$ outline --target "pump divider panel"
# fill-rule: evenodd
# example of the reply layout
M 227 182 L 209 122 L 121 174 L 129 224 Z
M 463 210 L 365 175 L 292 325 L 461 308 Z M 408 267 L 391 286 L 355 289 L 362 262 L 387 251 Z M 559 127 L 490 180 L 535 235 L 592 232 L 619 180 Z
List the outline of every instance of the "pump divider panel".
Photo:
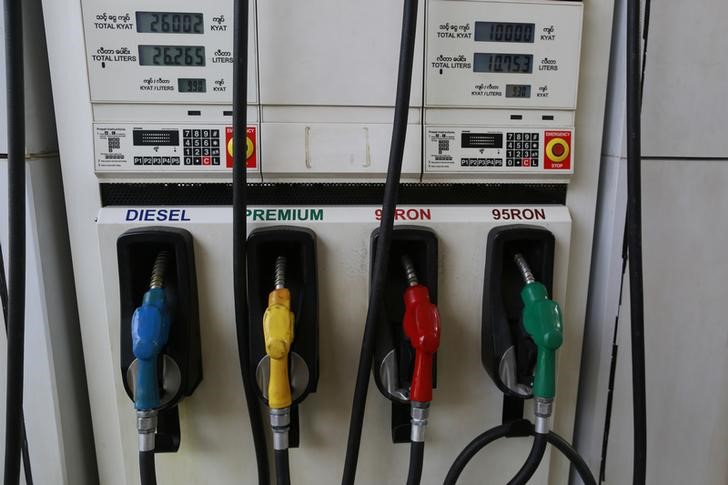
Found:
M 192 394 L 202 380 L 202 365 L 197 288 L 193 238 L 189 232 L 181 228 L 159 227 L 132 228 L 117 239 L 120 301 L 120 366 L 126 393 L 133 399 L 132 387 L 127 380 L 127 372 L 134 359 L 131 338 L 131 319 L 136 308 L 141 305 L 144 294 L 149 289 L 151 273 L 156 257 L 161 250 L 168 250 L 171 255 L 165 276 L 165 288 L 172 316 L 169 341 L 160 355 L 160 373 L 163 369 L 163 354 L 171 357 L 179 368 L 181 380 L 179 388 L 160 412 L 156 452 L 176 452 L 180 443 L 180 426 L 177 405 L 183 398 Z
M 304 389 L 295 389 L 295 396 L 291 412 L 291 423 L 289 435 L 289 446 L 293 448 L 299 446 L 298 406 L 309 394 L 316 391 L 319 373 L 318 322 L 318 295 L 316 245 L 315 233 L 309 229 L 285 226 L 276 226 L 252 230 L 247 242 L 248 292 L 250 326 L 250 366 L 256 370 L 260 362 L 266 355 L 263 330 L 263 316 L 268 306 L 268 296 L 274 288 L 275 261 L 278 256 L 287 257 L 286 274 L 286 286 L 291 292 L 291 309 L 295 317 L 294 337 L 291 352 L 299 355 L 305 362 L 308 368 L 309 378 Z M 259 388 L 259 399 L 268 404 Z
M 489 204 L 499 205 L 516 204 L 566 204 L 567 185 L 560 183 L 547 184 L 499 183 L 462 184 L 440 183 L 402 183 L 400 187 L 398 201 L 399 205 L 414 205 L 437 204 L 462 205 Z M 229 206 L 232 202 L 231 183 L 100 183 L 102 206 Z M 381 205 L 384 185 L 380 183 L 276 183 L 248 184 L 248 205 L 304 206 L 309 205 Z
M 393 350 L 396 361 L 398 380 L 397 387 L 409 391 L 414 365 L 415 353 L 404 333 L 403 324 L 405 309 L 403 297 L 408 285 L 406 274 L 401 259 L 404 253 L 411 258 L 420 283 L 429 289 L 431 302 L 437 304 L 438 280 L 438 247 L 437 236 L 431 229 L 413 226 L 397 226 L 394 229 L 389 255 L 387 277 L 385 285 L 383 310 L 378 320 L 376 343 L 372 369 L 375 382 L 380 392 L 392 402 L 391 429 L 393 443 L 408 443 L 410 439 L 410 403 L 389 394 L 379 371 L 385 358 Z M 377 244 L 379 229 L 373 232 L 371 237 L 370 284 Z M 433 361 L 433 387 L 437 386 L 437 355 Z
M 536 280 L 544 284 L 550 295 L 552 290 L 555 239 L 551 232 L 538 226 L 520 225 L 509 225 L 496 228 L 489 233 L 487 242 L 482 319 L 482 331 L 481 356 L 483 365 L 499 389 L 505 394 L 504 407 L 508 407 L 513 400 L 531 398 L 530 394 L 524 396 L 509 387 L 501 378 L 501 367 L 509 350 L 513 348 L 516 363 L 515 384 L 530 387 L 536 359 L 536 347 L 523 328 L 521 318 L 523 306 L 520 293 L 525 284 L 514 260 L 515 253 L 521 252 L 531 268 Z M 504 420 L 517 418 L 518 409 L 504 409 L 503 414 Z

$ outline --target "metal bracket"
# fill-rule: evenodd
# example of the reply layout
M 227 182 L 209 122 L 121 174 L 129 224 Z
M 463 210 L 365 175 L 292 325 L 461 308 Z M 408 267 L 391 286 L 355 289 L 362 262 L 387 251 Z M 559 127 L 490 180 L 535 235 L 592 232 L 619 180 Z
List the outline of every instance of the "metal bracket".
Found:
M 309 369 L 304 359 L 298 353 L 290 352 L 290 379 L 292 395 L 294 401 L 301 397 L 308 386 L 310 376 Z M 268 400 L 268 385 L 270 373 L 270 357 L 266 354 L 259 362 L 256 371 L 256 380 L 259 388 L 264 398 Z
M 410 401 L 409 390 L 397 387 L 399 382 L 398 365 L 394 348 L 383 359 L 379 370 L 381 382 L 384 384 L 386 391 L 390 397 L 407 405 Z
M 177 363 L 168 354 L 163 354 L 162 365 L 162 390 L 160 398 L 161 403 L 160 408 L 166 407 L 175 397 L 179 392 L 181 385 L 182 378 L 180 369 Z M 138 365 L 136 358 L 130 365 L 127 371 L 126 377 L 133 396 L 135 391 L 136 376 Z
M 503 355 L 499 364 L 499 376 L 501 380 L 508 389 L 520 396 L 527 398 L 531 397 L 532 393 L 531 387 L 518 382 L 517 375 L 517 361 L 515 353 L 515 346 L 510 346 Z

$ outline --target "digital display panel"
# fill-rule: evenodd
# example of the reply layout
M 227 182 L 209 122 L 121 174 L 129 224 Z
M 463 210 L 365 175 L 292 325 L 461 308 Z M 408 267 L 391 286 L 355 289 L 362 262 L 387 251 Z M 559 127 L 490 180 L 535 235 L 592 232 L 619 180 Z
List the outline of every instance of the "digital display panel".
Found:
M 133 132 L 133 142 L 134 146 L 179 146 L 179 130 L 141 130 L 135 129 Z
M 202 13 L 157 12 L 136 12 L 137 32 L 142 33 L 164 33 L 187 34 L 203 34 L 203 27 L 204 19 Z
M 503 133 L 483 133 L 463 132 L 461 135 L 461 146 L 464 148 L 503 148 Z
M 531 23 L 490 22 L 475 22 L 475 28 L 474 35 L 475 41 L 489 42 L 534 43 L 535 24 Z
M 186 46 L 164 45 L 139 45 L 139 64 L 145 66 L 205 66 L 205 48 L 202 46 Z
M 473 68 L 474 72 L 487 73 L 532 73 L 533 67 L 533 55 L 527 54 L 491 53 L 475 53 L 474 56 Z
M 206 78 L 178 78 L 178 91 L 181 93 L 202 93 L 206 92 Z
M 506 98 L 531 98 L 531 85 L 524 85 L 506 84 Z

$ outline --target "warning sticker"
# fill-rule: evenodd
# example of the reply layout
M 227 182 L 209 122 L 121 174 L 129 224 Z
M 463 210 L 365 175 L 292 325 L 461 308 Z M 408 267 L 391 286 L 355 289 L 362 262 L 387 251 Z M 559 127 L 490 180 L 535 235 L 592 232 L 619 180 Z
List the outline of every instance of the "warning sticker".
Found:
M 440 129 L 428 129 L 426 134 L 427 152 L 427 169 L 447 169 L 455 166 L 455 162 L 454 153 L 457 149 L 456 136 L 456 130 Z
M 120 166 L 120 163 L 125 162 L 125 155 L 122 149 L 122 141 L 127 137 L 126 128 L 102 127 L 96 127 L 96 149 L 98 166 L 109 167 Z

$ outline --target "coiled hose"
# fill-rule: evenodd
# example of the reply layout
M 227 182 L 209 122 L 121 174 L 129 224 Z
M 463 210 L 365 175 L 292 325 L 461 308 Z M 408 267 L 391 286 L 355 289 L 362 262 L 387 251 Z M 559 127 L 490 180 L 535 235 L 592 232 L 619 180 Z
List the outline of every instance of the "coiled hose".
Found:
M 475 455 L 489 444 L 503 437 L 519 437 L 532 436 L 536 434 L 533 424 L 526 420 L 520 420 L 515 422 L 507 423 L 488 430 L 477 437 L 461 452 L 453 463 L 444 481 L 444 485 L 456 485 L 457 481 L 465 468 Z M 579 476 L 586 485 L 598 485 L 587 464 L 574 448 L 560 436 L 551 431 L 546 437 L 546 441 L 557 448 L 574 466 Z

